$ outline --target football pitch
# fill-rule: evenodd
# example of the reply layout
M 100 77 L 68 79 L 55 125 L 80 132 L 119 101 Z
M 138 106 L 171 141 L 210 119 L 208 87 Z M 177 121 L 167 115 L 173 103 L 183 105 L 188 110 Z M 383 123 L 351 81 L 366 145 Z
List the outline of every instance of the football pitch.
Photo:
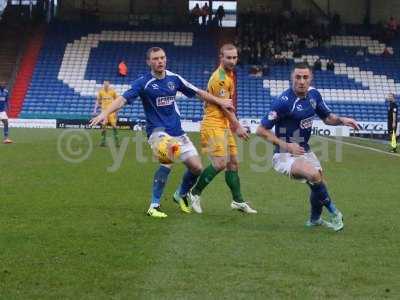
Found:
M 314 146 L 323 150 L 325 176 L 332 197 L 344 215 L 345 229 L 338 234 L 325 228 L 308 229 L 304 226 L 309 210 L 307 185 L 291 181 L 273 171 L 269 160 L 271 150 L 253 136 L 251 141 L 244 145 L 240 172 L 243 194 L 258 211 L 258 215 L 246 215 L 230 210 L 230 194 L 221 173 L 202 194 L 203 214 L 183 215 L 170 198 L 180 181 L 184 169 L 182 163 L 174 166 L 162 200 L 162 207 L 169 217 L 160 221 L 144 215 L 148 207 L 153 174 L 157 165 L 151 158 L 149 147 L 139 148 L 133 139 L 139 133 L 120 131 L 122 145 L 120 149 L 99 147 L 100 131 L 90 130 L 73 132 L 59 129 L 12 129 L 11 134 L 16 144 L 0 146 L 0 299 L 387 299 L 400 299 L 400 157 L 366 148 L 386 150 L 386 146 L 372 141 L 349 138 L 343 141 L 363 146 L 360 147 L 313 137 Z M 198 148 L 199 144 L 198 134 L 189 134 Z M 203 156 L 203 166 L 209 163 Z M 68 141 L 68 134 L 74 137 Z

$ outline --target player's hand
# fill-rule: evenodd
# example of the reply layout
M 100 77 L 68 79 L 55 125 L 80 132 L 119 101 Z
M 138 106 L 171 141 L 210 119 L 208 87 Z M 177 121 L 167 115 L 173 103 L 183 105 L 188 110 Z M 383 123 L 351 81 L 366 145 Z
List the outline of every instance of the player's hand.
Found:
M 359 124 L 358 125 L 357 121 L 351 118 L 343 117 L 339 118 L 341 119 L 343 125 L 350 127 L 356 130 L 359 130 L 361 128 Z
M 305 151 L 305 149 L 298 144 L 296 143 L 287 143 L 287 145 L 286 147 L 288 152 L 292 154 L 293 155 L 297 156 L 304 155 Z
M 91 127 L 96 125 L 101 124 L 106 120 L 107 116 L 102 113 L 99 114 L 99 115 L 95 117 L 90 120 L 89 126 L 91 126 Z
M 238 137 L 242 139 L 247 141 L 249 138 L 249 134 L 245 128 L 243 126 L 239 125 L 234 129 L 234 131 Z

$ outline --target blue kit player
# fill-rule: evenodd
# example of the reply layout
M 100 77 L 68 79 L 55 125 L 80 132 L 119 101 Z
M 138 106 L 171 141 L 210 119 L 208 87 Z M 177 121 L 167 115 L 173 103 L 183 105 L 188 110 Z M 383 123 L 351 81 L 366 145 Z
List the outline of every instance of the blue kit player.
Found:
M 146 130 L 149 144 L 155 153 L 159 153 L 166 148 L 164 141 L 172 139 L 179 144 L 179 158 L 187 167 L 180 186 L 173 197 L 183 212 L 190 213 L 191 209 L 187 205 L 186 195 L 196 182 L 199 175 L 202 171 L 202 165 L 197 151 L 192 142 L 182 129 L 179 110 L 176 101 L 176 95 L 178 91 L 191 98 L 197 95 L 205 101 L 217 105 L 226 110 L 233 110 L 232 101 L 227 101 L 214 96 L 203 90 L 197 88 L 178 75 L 166 70 L 166 55 L 163 49 L 154 46 L 147 51 L 147 62 L 151 71 L 133 82 L 131 88 L 118 98 L 104 111 L 90 122 L 92 126 L 100 123 L 107 119 L 108 115 L 118 110 L 126 104 L 131 104 L 137 97 L 141 99 L 146 118 Z M 168 217 L 165 213 L 160 210 L 160 200 L 173 162 L 159 156 L 160 166 L 155 173 L 153 181 L 151 205 L 147 212 L 149 216 L 160 218 Z
M 291 178 L 301 180 L 307 183 L 311 191 L 310 197 L 311 215 L 306 224 L 308 226 L 316 226 L 323 225 L 339 232 L 344 227 L 342 214 L 335 206 L 330 196 L 326 185 L 323 180 L 322 167 L 316 155 L 312 152 L 308 143 L 311 133 L 314 116 L 317 115 L 325 124 L 334 126 L 343 125 L 358 129 L 358 124 L 354 119 L 338 116 L 332 113 L 325 103 L 317 89 L 310 86 L 313 76 L 311 69 L 307 64 L 301 63 L 295 65 L 294 69 L 291 75 L 292 87 L 283 92 L 272 104 L 270 111 L 261 121 L 261 125 L 257 128 L 257 134 L 275 145 L 272 166 L 278 172 L 287 175 Z M 325 206 L 330 215 L 330 222 L 325 221 L 320 217 Z M 275 134 L 270 130 L 275 126 Z
M 3 142 L 5 144 L 11 144 L 12 140 L 8 138 L 9 134 L 9 128 L 8 117 L 6 111 L 8 108 L 8 99 L 9 95 L 8 91 L 5 87 L 5 86 L 4 82 L 0 82 L 0 120 L 2 121 L 4 128 L 3 126 L 3 131 L 4 135 Z

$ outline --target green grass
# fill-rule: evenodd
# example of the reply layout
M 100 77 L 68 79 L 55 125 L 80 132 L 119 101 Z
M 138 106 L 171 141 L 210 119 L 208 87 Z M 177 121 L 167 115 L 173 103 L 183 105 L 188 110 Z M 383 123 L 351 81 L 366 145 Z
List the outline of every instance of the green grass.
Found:
M 0 147 L 0 299 L 300 299 L 400 299 L 400 219 L 399 198 L 400 158 L 343 145 L 342 162 L 335 161 L 335 145 L 329 141 L 329 161 L 322 162 L 331 194 L 345 216 L 345 231 L 337 233 L 321 228 L 311 230 L 303 227 L 308 214 L 308 189 L 306 185 L 290 181 L 271 170 L 260 173 L 252 171 L 255 165 L 271 164 L 264 158 L 257 164 L 249 152 L 249 143 L 245 147 L 240 173 L 243 193 L 260 212 L 256 215 L 245 215 L 229 210 L 230 194 L 220 174 L 203 194 L 203 215 L 182 215 L 169 197 L 179 183 L 183 170 L 183 165 L 176 165 L 170 177 L 162 204 L 169 217 L 163 221 L 145 217 L 153 174 L 157 164 L 153 162 L 141 163 L 135 160 L 135 145 L 130 141 L 120 168 L 113 172 L 106 171 L 114 163 L 109 149 L 96 147 L 99 140 L 99 131 L 87 131 L 95 143 L 93 151 L 87 160 L 77 164 L 65 162 L 57 151 L 57 139 L 63 130 L 39 130 L 15 129 L 10 132 L 17 143 Z M 358 143 L 377 148 L 381 147 L 372 142 L 353 140 Z M 258 144 L 257 153 L 265 153 L 264 145 Z M 198 134 L 193 134 L 192 139 L 198 145 Z M 321 148 L 320 142 L 315 138 L 315 148 Z M 131 137 L 132 132 L 124 131 L 122 135 Z M 150 156 L 148 147 L 144 147 L 146 156 Z

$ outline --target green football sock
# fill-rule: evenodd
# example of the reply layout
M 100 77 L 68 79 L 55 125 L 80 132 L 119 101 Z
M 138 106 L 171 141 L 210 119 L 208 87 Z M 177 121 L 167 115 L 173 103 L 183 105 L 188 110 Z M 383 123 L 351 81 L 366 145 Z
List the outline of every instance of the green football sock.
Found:
M 219 172 L 210 164 L 207 168 L 204 169 L 199 178 L 195 186 L 193 187 L 192 192 L 192 193 L 196 195 L 200 195 L 203 190 L 213 179 Z
M 117 145 L 119 141 L 118 136 L 118 132 L 116 128 L 113 128 L 113 136 L 116 143 Z
M 238 171 L 226 171 L 225 174 L 225 180 L 231 191 L 232 195 L 234 201 L 239 202 L 244 202 L 241 192 L 240 187 L 240 179 L 238 173 Z
M 106 130 L 102 130 L 101 134 L 102 136 L 102 141 L 101 139 L 102 143 L 105 143 L 106 137 Z

